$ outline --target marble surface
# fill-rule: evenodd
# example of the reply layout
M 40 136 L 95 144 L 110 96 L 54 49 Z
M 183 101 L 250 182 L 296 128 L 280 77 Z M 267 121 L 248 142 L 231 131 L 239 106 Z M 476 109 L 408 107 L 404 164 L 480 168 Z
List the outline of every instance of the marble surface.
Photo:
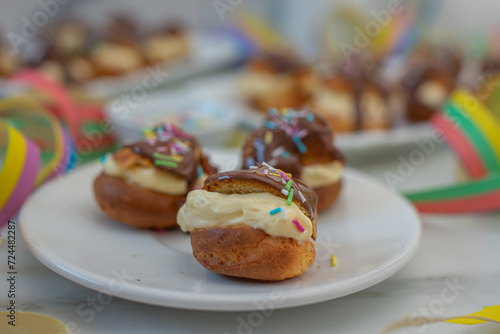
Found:
M 420 247 L 413 259 L 400 271 L 385 281 L 363 291 L 338 299 L 312 305 L 272 311 L 263 314 L 259 312 L 211 312 L 189 311 L 145 305 L 116 298 L 109 300 L 100 300 L 97 292 L 78 285 L 52 272 L 37 261 L 28 251 L 18 235 L 17 242 L 17 310 L 37 312 L 53 316 L 68 324 L 73 333 L 296 333 L 379 333 L 388 325 L 406 314 L 441 316 L 468 314 L 486 306 L 499 304 L 500 286 L 500 214 L 490 214 L 450 216 L 423 216 L 423 233 Z M 425 159 L 403 183 L 396 185 L 402 189 L 415 189 L 430 185 L 450 183 L 455 180 L 455 167 L 451 156 L 445 149 L 439 149 Z M 393 333 L 500 333 L 500 325 L 486 324 L 471 326 L 438 323 L 400 330 Z M 400 161 L 411 152 L 412 146 L 370 162 L 352 161 L 352 165 L 385 182 L 384 174 L 388 171 L 397 171 Z M 7 306 L 7 249 L 5 241 L 0 248 L 0 305 L 3 311 Z

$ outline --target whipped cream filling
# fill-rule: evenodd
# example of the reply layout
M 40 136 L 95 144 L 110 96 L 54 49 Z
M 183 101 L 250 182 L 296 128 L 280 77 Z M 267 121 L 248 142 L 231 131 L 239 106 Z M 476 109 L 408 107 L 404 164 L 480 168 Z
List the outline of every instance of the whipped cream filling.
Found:
M 337 182 L 341 179 L 343 172 L 344 168 L 343 164 L 339 161 L 334 161 L 329 163 L 323 164 L 316 164 L 305 166 L 303 167 L 300 179 L 307 185 L 312 188 L 318 188 L 324 186 L 330 185 Z
M 103 44 L 96 49 L 92 55 L 93 59 L 102 66 L 110 69 L 116 71 L 127 71 L 131 70 L 136 69 L 142 66 L 142 59 L 140 53 L 136 50 L 130 47 L 117 44 Z
M 316 94 L 314 100 L 314 104 L 324 112 L 341 120 L 350 124 L 355 122 L 355 102 L 354 98 L 351 93 L 340 92 L 324 89 L 320 89 Z
M 185 52 L 187 52 L 187 46 L 185 41 L 181 37 L 173 36 L 165 36 L 161 35 L 159 36 L 155 36 L 148 39 L 145 44 L 145 51 L 148 58 L 154 60 L 161 61 L 163 60 L 181 56 Z
M 187 180 L 178 176 L 159 170 L 153 167 L 140 166 L 129 168 L 124 168 L 117 164 L 112 155 L 103 162 L 103 172 L 108 175 L 122 178 L 127 182 L 137 185 L 150 190 L 170 195 L 182 195 L 186 194 L 188 189 Z M 203 174 L 196 182 L 197 186 L 202 187 L 204 180 L 208 175 Z
M 276 74 L 253 72 L 255 73 L 248 73 L 244 76 L 240 82 L 240 86 L 244 94 L 251 96 L 269 95 L 273 95 L 277 93 L 284 93 L 291 89 L 293 82 L 292 78 L 287 75 L 280 75 Z
M 425 105 L 430 108 L 439 108 L 444 102 L 446 100 L 447 94 L 445 87 L 439 83 L 434 81 L 429 81 L 422 84 L 417 90 L 416 94 L 418 99 Z
M 234 194 L 227 195 L 203 190 L 194 190 L 189 193 L 186 201 L 177 214 L 177 222 L 181 229 L 186 232 L 198 229 L 219 227 L 242 226 L 248 226 L 262 230 L 271 236 L 292 238 L 296 240 L 312 240 L 313 224 L 294 202 L 289 207 L 285 198 L 278 197 L 268 193 Z M 286 213 L 286 219 L 282 212 L 271 215 L 269 212 L 279 207 Z M 293 222 L 295 218 L 305 230 L 301 233 Z
M 362 121 L 364 126 L 383 126 L 387 125 L 388 121 L 388 110 L 387 105 L 383 99 L 377 94 L 369 92 L 362 94 L 360 103 L 361 107 L 362 117 Z

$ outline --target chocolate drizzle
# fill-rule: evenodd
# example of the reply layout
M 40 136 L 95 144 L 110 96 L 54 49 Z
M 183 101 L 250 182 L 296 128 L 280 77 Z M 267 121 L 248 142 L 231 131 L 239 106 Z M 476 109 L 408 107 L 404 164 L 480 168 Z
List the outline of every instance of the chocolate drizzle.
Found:
M 326 163 L 337 160 L 343 161 L 343 155 L 333 146 L 333 135 L 325 119 L 307 110 L 293 110 L 285 109 L 281 111 L 271 109 L 268 116 L 264 122 L 263 126 L 250 135 L 243 147 L 243 168 L 248 168 L 256 163 L 265 161 L 274 166 L 292 174 L 300 179 L 303 165 L 307 165 L 319 163 Z
M 194 137 L 171 124 L 163 124 L 155 126 L 152 130 L 145 130 L 146 140 L 137 142 L 124 146 L 131 149 L 137 154 L 150 160 L 157 169 L 182 177 L 188 181 L 188 191 L 194 189 L 195 182 L 202 175 L 199 175 L 201 171 L 208 175 L 216 173 L 217 169 L 211 165 L 207 157 L 202 153 L 200 145 Z M 165 160 L 169 164 L 162 164 Z M 173 157 L 171 159 L 163 157 Z
M 307 72 L 309 69 L 307 65 L 301 59 L 294 55 L 290 53 L 276 52 L 267 52 L 259 55 L 257 58 L 253 59 L 249 66 L 252 68 L 265 70 L 274 73 L 296 73 Z
M 205 181 L 205 185 L 215 181 L 223 179 L 246 180 L 250 180 L 269 186 L 276 188 L 280 192 L 286 188 L 286 182 L 283 177 L 279 175 L 280 171 L 272 167 L 258 163 L 251 169 L 244 169 L 219 173 L 209 176 Z M 309 214 L 311 221 L 315 220 L 316 213 L 317 197 L 315 192 L 310 188 L 295 178 L 291 177 L 292 181 L 293 181 L 290 188 L 294 190 L 293 195 L 293 199 L 302 205 L 302 206 Z M 285 198 L 289 197 L 283 194 L 284 199 Z

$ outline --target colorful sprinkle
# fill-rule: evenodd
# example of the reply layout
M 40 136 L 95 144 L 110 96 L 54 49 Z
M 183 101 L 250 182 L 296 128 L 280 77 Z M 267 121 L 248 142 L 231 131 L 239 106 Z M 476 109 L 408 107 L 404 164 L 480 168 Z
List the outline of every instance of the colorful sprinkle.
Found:
M 282 219 L 286 220 L 287 218 L 285 207 L 280 207 L 281 209 Z
M 262 162 L 262 166 L 263 165 L 268 168 L 271 172 L 277 172 L 277 169 L 273 167 L 267 163 L 266 162 Z
M 293 135 L 293 140 L 297 147 L 301 153 L 305 153 L 307 150 L 307 149 L 300 139 L 298 135 L 294 136 Z
M 270 215 L 273 215 L 278 213 L 282 210 L 281 207 L 278 207 L 270 211 Z
M 290 189 L 287 200 L 287 205 L 289 205 L 290 206 L 292 202 L 294 190 L 293 188 L 291 189 Z
M 170 160 L 176 162 L 181 162 L 183 159 L 181 157 L 177 156 L 167 155 L 161 154 L 157 152 L 154 152 L 152 156 L 158 159 Z
M 299 231 L 299 232 L 303 233 L 305 230 L 305 229 L 300 223 L 297 219 L 295 219 L 292 221 L 296 227 Z
M 280 146 L 274 150 L 273 151 L 271 154 L 272 157 L 277 157 L 281 155 L 284 150 L 285 149 L 281 146 Z
M 264 154 L 266 147 L 264 143 L 259 139 L 255 139 L 255 140 L 253 143 L 253 145 L 256 150 L 257 159 L 260 163 L 261 162 L 265 160 L 265 156 Z
M 290 153 L 286 151 L 283 151 L 281 154 L 282 157 L 286 159 L 290 158 Z
M 289 181 L 291 180 L 289 176 L 287 174 L 280 170 L 279 173 L 279 174 L 285 181 Z
M 201 178 L 203 175 L 203 168 L 200 166 L 199 165 L 197 169 L 198 177 L 199 178 Z
M 143 129 L 143 134 L 147 137 L 145 138 L 149 138 L 151 139 L 156 137 L 154 133 L 151 129 Z
M 267 144 L 271 143 L 271 142 L 273 138 L 273 133 L 270 131 L 268 131 L 265 133 L 264 142 Z
M 178 164 L 170 161 L 159 160 L 155 160 L 155 165 L 163 166 L 167 166 L 175 168 L 179 167 L 178 166 Z
M 248 169 L 258 169 L 258 167 L 253 165 L 248 167 L 250 168 Z
M 285 188 L 286 190 L 290 191 L 290 188 L 293 182 L 291 181 L 293 180 L 289 180 L 286 185 Z
M 99 161 L 102 165 L 110 156 L 111 158 L 111 155 L 112 154 L 108 153 L 106 154 L 99 159 Z
M 269 121 L 265 120 L 267 121 L 264 121 L 264 127 L 266 127 L 270 129 L 276 129 L 276 125 L 273 122 Z
M 265 169 L 264 172 L 265 175 L 269 175 L 269 170 L 267 169 Z
M 337 259 L 335 255 L 333 253 L 331 256 L 331 264 L 334 268 L 337 264 Z
M 252 166 L 255 165 L 255 159 L 252 157 L 248 157 L 246 161 L 246 165 L 248 166 Z
M 306 117 L 306 119 L 310 122 L 312 122 L 314 119 L 314 114 L 310 113 L 308 113 Z
M 287 189 L 282 189 L 281 192 L 284 196 L 288 196 L 289 195 L 289 191 L 285 190 Z
M 306 200 L 306 199 L 300 190 L 299 189 L 298 193 L 301 199 L 301 201 L 303 204 Z
M 300 137 L 298 138 L 302 138 L 305 137 L 308 133 L 307 129 L 303 129 L 299 131 L 298 130 L 297 135 Z
M 269 175 L 273 176 L 280 177 L 280 175 L 276 173 L 269 173 Z
M 185 153 L 186 150 L 182 147 L 179 145 L 175 143 L 171 142 L 170 144 L 175 150 L 176 151 L 181 153 L 181 154 Z

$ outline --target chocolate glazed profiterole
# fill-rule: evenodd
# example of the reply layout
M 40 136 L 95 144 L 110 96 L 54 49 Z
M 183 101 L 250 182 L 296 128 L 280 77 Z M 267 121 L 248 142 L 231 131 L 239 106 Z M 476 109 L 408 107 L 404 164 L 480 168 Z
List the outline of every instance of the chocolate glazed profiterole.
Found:
M 282 280 L 300 275 L 313 263 L 315 256 L 315 246 L 316 230 L 315 226 L 317 198 L 313 190 L 283 171 L 264 163 L 248 169 L 215 174 L 205 180 L 205 185 L 202 189 L 190 192 L 186 202 L 178 214 L 178 222 L 182 230 L 191 232 L 191 242 L 194 257 L 206 268 L 220 274 L 270 281 Z
M 316 72 L 302 60 L 291 52 L 282 52 L 270 52 L 264 53 L 251 60 L 247 66 L 247 71 L 242 77 L 240 83 L 241 92 L 245 100 L 252 106 L 260 111 L 265 112 L 271 107 L 299 107 L 304 104 L 310 99 L 319 83 L 319 78 Z
M 330 74 L 326 76 L 320 88 L 316 90 L 314 96 L 308 104 L 314 111 L 324 117 L 330 124 L 335 133 L 345 132 L 377 130 L 384 130 L 389 128 L 391 124 L 389 106 L 389 96 L 388 91 L 382 82 L 381 67 L 380 61 L 371 57 L 353 57 L 337 68 Z
M 94 182 L 94 190 L 97 201 L 103 211 L 109 216 L 120 222 L 136 227 L 147 228 L 168 228 L 175 227 L 177 211 L 185 201 L 188 192 L 203 184 L 203 179 L 217 171 L 202 152 L 200 146 L 195 138 L 170 124 L 163 124 L 145 132 L 146 140 L 127 145 L 113 155 L 107 158 L 103 164 L 103 171 Z
M 341 181 L 344 163 L 342 154 L 333 146 L 333 134 L 326 120 L 320 116 L 306 109 L 300 110 L 283 109 L 279 111 L 272 108 L 262 126 L 249 136 L 243 147 L 243 168 L 247 168 L 257 162 L 267 161 L 271 165 L 291 173 L 315 191 L 318 197 L 318 210 L 320 211 L 334 204 L 337 199 L 341 189 Z

